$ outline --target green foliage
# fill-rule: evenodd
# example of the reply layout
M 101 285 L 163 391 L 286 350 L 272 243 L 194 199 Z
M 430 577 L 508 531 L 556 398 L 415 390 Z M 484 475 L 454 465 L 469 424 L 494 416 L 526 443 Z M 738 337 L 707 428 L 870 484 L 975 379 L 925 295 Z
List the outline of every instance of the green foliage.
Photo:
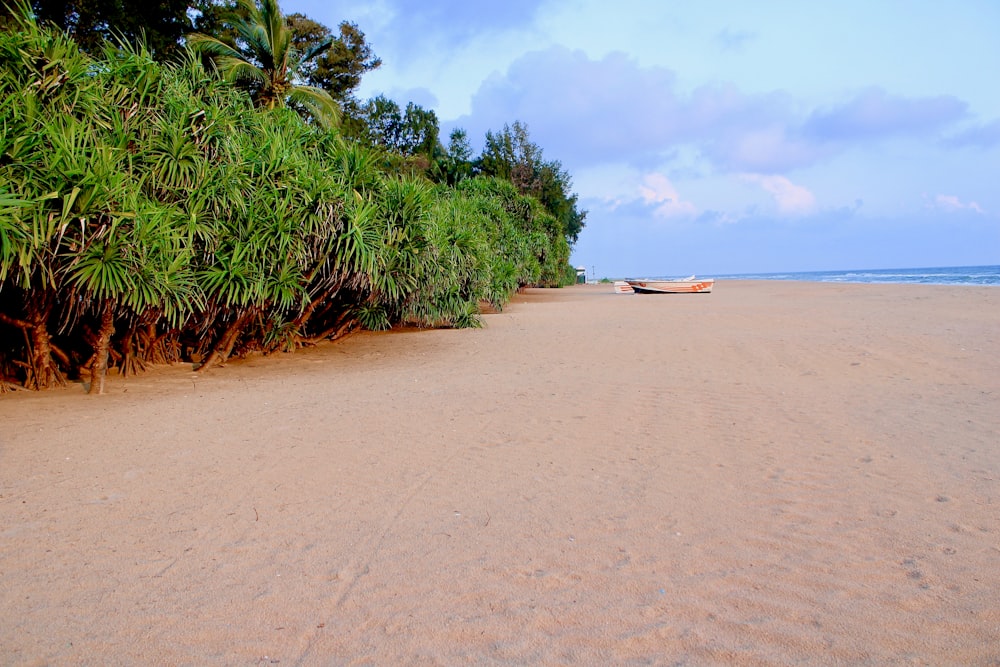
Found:
M 127 0 L 30 0 L 30 2 L 0 3 L 0 16 L 11 13 L 15 16 L 25 15 L 23 9 L 26 4 L 42 24 L 53 24 L 68 35 L 84 51 L 99 53 L 107 42 L 143 43 L 158 60 L 173 59 L 181 53 L 179 43 L 182 36 L 191 29 L 187 14 L 190 5 L 189 0 L 159 0 L 155 2 L 131 2 Z
M 211 62 L 226 79 L 246 86 L 257 106 L 272 109 L 289 105 L 301 109 L 322 126 L 327 127 L 335 125 L 339 118 L 339 109 L 329 93 L 315 86 L 296 84 L 294 80 L 297 73 L 332 46 L 332 40 L 322 40 L 301 51 L 295 49 L 293 33 L 275 0 L 238 0 L 237 8 L 223 18 L 232 34 L 219 37 L 194 32 L 186 37 L 188 45 Z
M 484 150 L 478 159 L 477 172 L 510 180 L 521 194 L 534 196 L 560 224 L 568 243 L 575 243 L 584 226 L 586 212 L 578 209 L 576 195 L 571 192 L 572 186 L 571 178 L 559 161 L 544 161 L 542 149 L 530 140 L 527 126 L 516 121 L 512 126 L 506 125 L 500 133 L 487 132 Z
M 355 23 L 345 21 L 340 23 L 337 37 L 333 35 L 330 29 L 297 12 L 286 17 L 292 33 L 293 46 L 303 53 L 329 42 L 329 47 L 324 49 L 317 58 L 304 60 L 297 74 L 310 85 L 326 91 L 341 105 L 345 104 L 359 85 L 364 74 L 381 66 L 381 60 L 375 56 L 363 33 Z
M 444 174 L 444 182 L 452 186 L 472 176 L 473 167 L 472 160 L 473 152 L 466 131 L 461 128 L 454 128 L 451 133 L 446 153 L 441 162 L 442 170 Z
M 205 367 L 241 352 L 292 349 L 360 327 L 377 330 L 399 325 L 479 327 L 481 302 L 501 309 L 520 286 L 559 283 L 569 250 L 560 221 L 544 205 L 501 177 L 450 175 L 435 186 L 415 156 L 393 153 L 397 147 L 366 146 L 315 124 L 303 123 L 295 109 L 262 103 L 261 89 L 253 91 L 256 102 L 234 83 L 207 71 L 195 56 L 159 65 L 148 50 L 109 45 L 88 56 L 65 34 L 24 19 L 0 35 L 0 328 L 0 383 L 16 382 L 39 388 L 101 365 L 108 352 L 120 372 L 136 372 L 148 363 L 199 359 Z M 424 130 L 403 135 L 412 151 L 425 154 L 426 165 L 441 163 L 435 116 L 411 104 L 400 118 Z M 468 142 L 460 134 L 452 136 L 452 164 L 469 164 Z
M 359 306 L 356 312 L 359 323 L 367 330 L 376 331 L 381 331 L 391 329 L 391 321 L 385 304 L 374 302 L 366 302 Z
M 439 127 L 436 113 L 409 102 L 404 112 L 395 101 L 380 95 L 370 100 L 361 110 L 367 127 L 367 141 L 388 151 L 407 157 L 420 155 L 429 159 L 434 157 L 439 148 Z

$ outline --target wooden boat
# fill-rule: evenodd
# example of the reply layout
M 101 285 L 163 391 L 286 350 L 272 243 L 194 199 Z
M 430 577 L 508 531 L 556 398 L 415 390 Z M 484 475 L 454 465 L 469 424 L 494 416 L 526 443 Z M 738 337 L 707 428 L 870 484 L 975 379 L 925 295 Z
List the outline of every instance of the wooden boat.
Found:
M 633 288 L 627 282 L 623 280 L 614 281 L 613 285 L 615 293 L 624 294 L 633 294 L 634 292 Z
M 710 293 L 714 285 L 714 279 L 697 279 L 693 276 L 684 279 L 672 280 L 658 280 L 648 279 L 634 280 L 630 279 L 625 281 L 632 288 L 635 293 L 646 294 L 691 293 Z

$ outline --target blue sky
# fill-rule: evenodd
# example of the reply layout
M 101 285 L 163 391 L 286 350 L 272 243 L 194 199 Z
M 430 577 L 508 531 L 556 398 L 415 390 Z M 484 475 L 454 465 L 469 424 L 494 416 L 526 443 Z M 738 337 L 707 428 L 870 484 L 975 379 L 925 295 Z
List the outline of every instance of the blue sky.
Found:
M 993 0 L 765 1 L 521 0 L 377 0 L 369 1 L 285 0 L 284 12 L 301 12 L 333 28 L 343 19 L 357 22 L 384 65 L 363 79 L 361 98 L 383 93 L 403 104 L 410 100 L 436 111 L 445 137 L 454 126 L 465 128 L 478 151 L 485 133 L 519 119 L 549 159 L 558 159 L 571 174 L 588 221 L 570 261 L 608 277 L 1000 264 L 1000 26 L 1000 3 Z

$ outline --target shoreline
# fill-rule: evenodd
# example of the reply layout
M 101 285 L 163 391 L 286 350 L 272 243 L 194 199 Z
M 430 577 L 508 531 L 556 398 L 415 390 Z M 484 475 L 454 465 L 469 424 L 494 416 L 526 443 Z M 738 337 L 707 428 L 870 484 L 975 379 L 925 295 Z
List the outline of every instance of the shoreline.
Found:
M 714 278 L 720 281 L 734 281 L 751 280 L 812 282 L 850 284 L 891 284 L 1000 286 L 1000 265 L 969 265 L 967 266 L 943 266 L 933 267 L 853 269 L 759 272 L 728 274 L 723 275 L 711 274 L 700 275 L 703 278 Z M 675 279 L 671 276 L 646 276 L 650 279 Z
M 250 662 L 265 659 L 298 664 L 663 662 L 770 664 L 798 661 L 984 663 L 1000 658 L 1000 611 L 996 610 L 1000 487 L 1000 292 L 986 287 L 719 280 L 711 295 L 615 295 L 607 285 L 526 291 L 480 329 L 369 333 L 287 355 L 251 358 L 202 375 L 172 367 L 125 380 L 110 377 L 104 396 L 86 396 L 79 387 L 0 396 L 0 602 L 0 640 L 6 664 Z
M 180 383 L 191 381 L 197 386 L 204 379 L 224 379 L 227 373 L 243 367 L 269 369 L 283 361 L 293 360 L 298 356 L 324 354 L 346 344 L 352 338 L 377 338 L 447 331 L 474 331 L 474 329 L 425 329 L 407 326 L 379 332 L 358 331 L 335 341 L 322 341 L 316 345 L 298 349 L 292 352 L 279 352 L 268 354 L 252 353 L 244 357 L 233 357 L 221 366 L 206 373 L 194 373 L 195 364 L 180 362 L 170 364 L 150 365 L 146 372 L 123 378 L 116 370 L 108 375 L 106 393 L 125 392 L 129 385 L 144 387 L 154 379 L 165 378 Z M 780 279 L 732 279 L 724 277 L 715 279 L 717 285 L 738 288 L 756 286 L 767 288 L 787 285 L 870 288 L 879 287 L 896 288 L 993 290 L 1000 285 L 979 285 L 924 283 L 866 283 Z M 86 394 L 86 380 L 74 380 L 61 387 L 40 391 L 17 388 L 0 394 L 0 403 L 12 397 L 40 397 L 69 393 Z M 596 293 L 605 291 L 612 293 L 614 283 L 589 283 L 561 288 L 528 288 L 526 293 L 532 295 L 534 301 L 547 301 L 546 295 L 554 296 L 579 290 L 590 290 Z M 482 314 L 487 327 L 491 317 L 504 317 L 515 304 L 528 302 L 524 293 L 514 295 L 509 307 L 500 312 L 491 310 Z M 611 294 L 620 297 L 638 296 L 642 298 L 687 299 L 692 295 L 673 294 L 661 295 L 633 295 Z M 992 295 L 988 291 L 981 296 L 989 301 Z M 710 298 L 710 292 L 698 298 Z

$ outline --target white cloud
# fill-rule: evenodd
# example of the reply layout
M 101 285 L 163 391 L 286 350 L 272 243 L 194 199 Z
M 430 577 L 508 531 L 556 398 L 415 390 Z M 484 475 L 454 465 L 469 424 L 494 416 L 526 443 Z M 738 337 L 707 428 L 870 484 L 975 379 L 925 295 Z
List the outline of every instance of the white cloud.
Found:
M 654 211 L 656 216 L 664 218 L 687 217 L 697 214 L 697 208 L 693 203 L 682 200 L 676 189 L 667 177 L 660 173 L 646 174 L 638 188 L 639 194 L 644 202 L 655 207 Z
M 757 185 L 770 194 L 778 208 L 779 212 L 786 215 L 804 215 L 816 211 L 816 199 L 812 192 L 806 188 L 792 183 L 788 178 L 778 175 L 750 174 L 742 174 L 739 178 L 745 182 Z
M 969 210 L 981 214 L 986 213 L 976 201 L 962 202 L 957 196 L 951 195 L 944 195 L 940 194 L 935 197 L 934 203 L 936 207 L 944 210 L 951 211 Z
M 664 174 L 658 171 L 642 171 L 624 164 L 607 164 L 582 169 L 574 175 L 574 186 L 587 202 L 587 206 L 598 206 L 604 210 L 611 211 L 626 209 L 646 218 L 651 210 L 656 218 L 694 217 L 700 213 L 699 208 L 692 202 L 682 198 L 673 182 Z

